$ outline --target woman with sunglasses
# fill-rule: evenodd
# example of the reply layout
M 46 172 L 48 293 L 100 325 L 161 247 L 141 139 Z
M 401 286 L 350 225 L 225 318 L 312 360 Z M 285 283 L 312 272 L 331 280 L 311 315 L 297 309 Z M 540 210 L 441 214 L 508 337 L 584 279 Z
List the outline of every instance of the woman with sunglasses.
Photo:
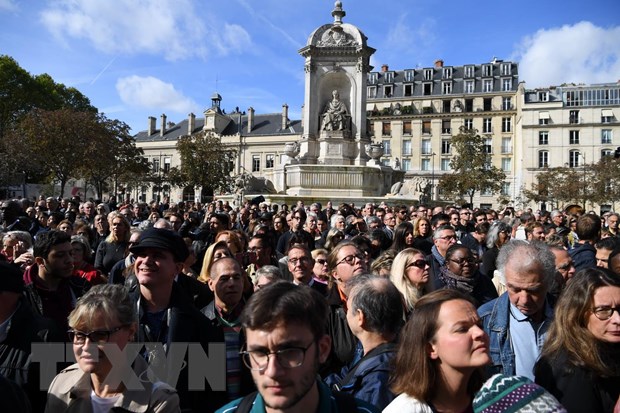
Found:
M 407 248 L 398 253 L 394 259 L 390 274 L 390 279 L 403 296 L 405 313 L 408 318 L 411 314 L 416 303 L 425 292 L 425 288 L 429 280 L 429 265 L 422 251 L 412 248 Z
M 445 264 L 441 266 L 438 274 L 433 283 L 433 289 L 456 289 L 472 297 L 479 306 L 498 297 L 497 291 L 490 278 L 481 275 L 478 270 L 478 261 L 470 249 L 461 244 L 454 244 L 448 248 L 446 253 Z
M 570 412 L 584 412 L 599 413 L 616 411 L 613 406 L 620 407 L 620 278 L 607 270 L 599 268 L 581 270 L 568 282 L 555 307 L 555 316 L 544 345 L 541 357 L 535 368 L 536 382 L 546 388 Z
M 328 269 L 327 261 L 327 257 L 329 253 L 326 249 L 314 249 L 311 253 L 313 259 L 315 263 L 313 268 L 314 280 L 327 285 L 330 279 Z
M 131 351 L 122 351 L 133 339 L 136 332 L 136 321 L 135 306 L 125 288 L 119 285 L 106 284 L 93 287 L 79 299 L 75 308 L 69 315 L 69 337 L 73 344 L 73 349 L 77 363 L 65 369 L 55 377 L 49 389 L 46 413 L 64 412 L 68 411 L 79 412 L 135 411 L 146 412 L 179 412 L 179 399 L 175 389 L 162 382 L 150 382 L 146 363 L 142 357 Z M 121 367 L 129 365 L 140 382 L 124 383 Z M 118 377 L 109 375 L 113 371 L 122 373 Z M 128 355 L 135 356 L 132 360 L 127 359 Z

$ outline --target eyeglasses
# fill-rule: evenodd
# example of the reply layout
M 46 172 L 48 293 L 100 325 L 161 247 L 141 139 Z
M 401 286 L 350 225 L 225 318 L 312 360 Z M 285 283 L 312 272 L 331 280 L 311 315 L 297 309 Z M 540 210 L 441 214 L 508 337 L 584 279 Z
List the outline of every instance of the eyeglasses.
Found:
M 305 264 L 311 260 L 307 257 L 302 257 L 300 258 L 293 258 L 288 260 L 288 263 L 293 265 L 294 266 L 298 264 L 298 263 Z
M 429 265 L 427 261 L 422 259 L 421 259 L 410 263 L 410 264 L 407 265 L 407 268 L 412 267 L 416 267 L 420 269 L 424 269 Z
M 600 320 L 604 321 L 610 319 L 613 315 L 614 311 L 620 314 L 620 307 L 610 307 L 604 306 L 606 307 L 595 307 L 592 311 L 595 316 Z
M 467 263 L 467 264 L 472 265 L 476 264 L 477 260 L 476 259 L 472 257 L 467 257 L 469 258 L 459 259 L 450 259 L 449 261 L 453 262 L 458 265 L 461 266 Z
M 315 260 L 318 264 L 322 265 L 326 265 L 327 264 L 327 260 L 323 259 L 317 259 Z
M 271 352 L 266 352 L 261 350 L 243 351 L 240 352 L 244 363 L 247 367 L 254 371 L 263 371 L 267 369 L 270 356 L 274 355 L 277 362 L 281 367 L 287 369 L 299 367 L 303 364 L 306 352 L 312 345 L 314 341 L 305 347 L 291 347 Z
M 300 220 L 303 218 L 300 216 L 293 216 L 292 218 L 296 220 Z
M 366 257 L 364 255 L 360 254 L 357 254 L 353 255 L 349 255 L 345 257 L 336 264 L 339 265 L 344 262 L 345 262 L 349 265 L 354 265 L 356 261 L 354 260 L 359 259 L 357 260 L 362 260 Z
M 448 236 L 438 237 L 438 239 L 441 239 L 445 241 L 455 240 L 457 239 L 456 235 L 446 235 Z
M 93 344 L 104 344 L 108 342 L 111 335 L 117 332 L 126 326 L 120 326 L 110 330 L 99 330 L 88 333 L 83 332 L 78 330 L 72 329 L 68 331 L 69 339 L 75 344 L 84 344 L 87 337 Z

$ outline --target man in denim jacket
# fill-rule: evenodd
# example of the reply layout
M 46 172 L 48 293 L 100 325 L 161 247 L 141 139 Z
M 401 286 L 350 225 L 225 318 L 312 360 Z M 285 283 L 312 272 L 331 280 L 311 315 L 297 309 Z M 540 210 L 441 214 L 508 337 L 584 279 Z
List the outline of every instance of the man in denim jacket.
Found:
M 555 277 L 555 259 L 553 254 L 544 243 L 513 240 L 502 247 L 497 259 L 497 270 L 505 281 L 507 292 L 480 307 L 478 312 L 483 322 L 484 329 L 490 337 L 490 352 L 492 360 L 491 372 L 509 375 L 522 375 L 534 380 L 533 367 L 540 354 L 548 329 L 553 317 L 553 304 L 548 293 L 552 288 Z

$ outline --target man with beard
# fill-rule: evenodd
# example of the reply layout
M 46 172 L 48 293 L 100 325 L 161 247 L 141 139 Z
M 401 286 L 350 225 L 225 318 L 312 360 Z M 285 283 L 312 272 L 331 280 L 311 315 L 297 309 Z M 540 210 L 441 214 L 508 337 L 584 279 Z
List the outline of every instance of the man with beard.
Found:
M 71 239 L 67 233 L 56 230 L 52 230 L 38 234 L 33 249 L 34 264 L 24 272 L 25 293 L 27 300 L 35 312 L 54 321 L 61 331 L 68 331 L 67 317 L 75 306 L 77 300 L 90 288 L 90 284 L 84 279 L 73 275 L 73 261 Z
M 242 352 L 243 362 L 250 369 L 258 391 L 243 398 L 234 401 L 217 411 L 223 413 L 265 412 L 269 411 L 312 412 L 375 412 L 378 410 L 367 403 L 339 393 L 333 392 L 317 376 L 320 364 L 326 361 L 330 351 L 331 341 L 330 336 L 325 333 L 324 324 L 328 311 L 325 299 L 317 292 L 305 286 L 297 286 L 288 282 L 277 282 L 272 285 L 259 290 L 249 301 L 241 316 L 241 321 L 246 337 L 246 349 Z

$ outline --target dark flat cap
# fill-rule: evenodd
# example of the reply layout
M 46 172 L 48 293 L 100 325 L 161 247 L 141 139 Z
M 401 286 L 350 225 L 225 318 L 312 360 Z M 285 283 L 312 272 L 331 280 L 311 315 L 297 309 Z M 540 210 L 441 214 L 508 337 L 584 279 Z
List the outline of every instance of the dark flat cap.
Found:
M 135 254 L 150 248 L 166 250 L 172 253 L 176 262 L 184 262 L 189 255 L 189 251 L 185 242 L 179 234 L 173 231 L 166 229 L 152 228 L 143 232 L 140 237 L 137 244 L 130 247 L 130 252 Z

